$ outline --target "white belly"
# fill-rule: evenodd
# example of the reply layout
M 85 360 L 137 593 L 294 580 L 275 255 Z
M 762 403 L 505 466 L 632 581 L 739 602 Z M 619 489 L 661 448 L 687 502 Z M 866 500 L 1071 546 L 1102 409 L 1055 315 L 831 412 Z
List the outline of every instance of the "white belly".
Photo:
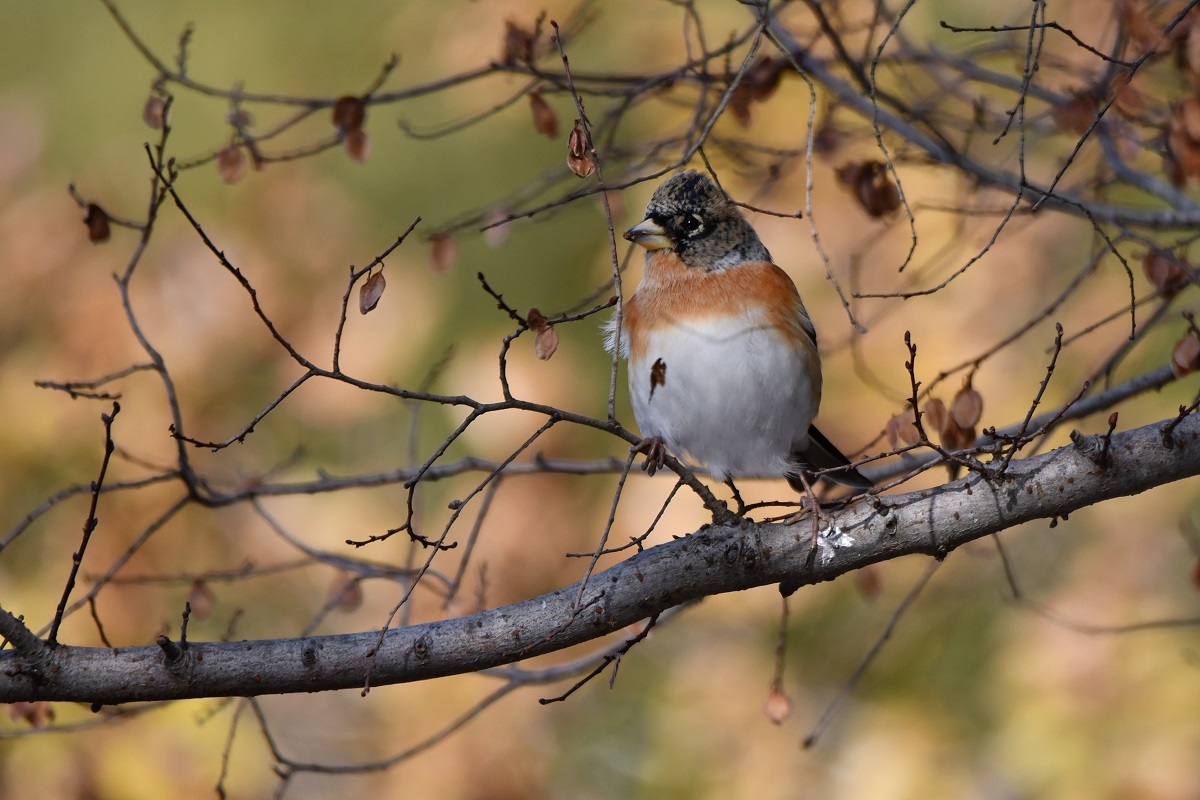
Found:
M 650 334 L 644 357 L 630 362 L 629 382 L 633 410 L 643 437 L 660 436 L 672 454 L 685 454 L 708 467 L 716 477 L 780 477 L 795 471 L 788 455 L 794 447 L 807 447 L 807 430 L 817 410 L 820 395 L 814 391 L 805 360 L 773 329 L 746 318 L 726 317 L 695 325 L 677 325 Z M 661 382 L 652 386 L 653 365 L 661 359 Z

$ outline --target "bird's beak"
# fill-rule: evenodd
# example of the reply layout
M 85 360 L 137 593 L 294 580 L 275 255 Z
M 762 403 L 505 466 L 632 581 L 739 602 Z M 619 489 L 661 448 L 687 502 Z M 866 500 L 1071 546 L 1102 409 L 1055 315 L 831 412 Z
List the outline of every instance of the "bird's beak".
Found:
M 664 228 L 648 217 L 637 225 L 624 232 L 624 238 L 651 251 L 670 248 L 672 243 L 667 236 Z

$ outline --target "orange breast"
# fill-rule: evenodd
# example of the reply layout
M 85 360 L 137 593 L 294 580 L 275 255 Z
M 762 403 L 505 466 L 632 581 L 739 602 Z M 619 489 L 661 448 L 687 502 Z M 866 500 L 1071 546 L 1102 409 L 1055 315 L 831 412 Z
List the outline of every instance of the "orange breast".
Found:
M 634 295 L 624 305 L 624 325 L 629 341 L 631 359 L 638 362 L 644 358 L 648 334 L 662 327 L 690 323 L 700 316 L 759 316 L 799 347 L 812 348 L 811 325 L 794 283 L 782 269 L 770 262 L 752 262 L 733 268 L 710 272 L 686 267 L 670 250 L 655 251 L 647 260 L 646 272 Z

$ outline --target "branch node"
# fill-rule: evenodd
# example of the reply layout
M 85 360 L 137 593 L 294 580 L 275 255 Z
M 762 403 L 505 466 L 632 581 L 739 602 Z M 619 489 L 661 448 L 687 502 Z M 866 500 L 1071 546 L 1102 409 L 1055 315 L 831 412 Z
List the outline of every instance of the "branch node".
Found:
M 50 646 L 25 625 L 23 616 L 17 616 L 0 607 L 0 644 L 11 644 L 14 650 L 28 661 L 35 663 L 43 663 L 49 656 L 51 651 Z
M 174 666 L 183 658 L 186 648 L 186 642 L 177 644 L 165 635 L 159 635 L 156 639 L 156 644 L 164 651 L 165 661 L 167 666 Z
M 1200 407 L 1200 400 L 1189 406 L 1180 405 L 1177 417 L 1164 427 L 1161 436 L 1163 446 L 1167 449 L 1173 449 L 1175 442 L 1173 435 L 1175 428 L 1188 416 Z
M 313 667 L 317 664 L 319 657 L 319 649 L 316 643 L 310 639 L 306 639 L 301 648 L 301 662 L 307 667 Z
M 1077 452 L 1086 458 L 1102 470 L 1108 466 L 1108 447 L 1111 434 L 1111 428 L 1108 434 L 1104 436 L 1096 435 L 1086 435 L 1074 428 L 1069 436 Z

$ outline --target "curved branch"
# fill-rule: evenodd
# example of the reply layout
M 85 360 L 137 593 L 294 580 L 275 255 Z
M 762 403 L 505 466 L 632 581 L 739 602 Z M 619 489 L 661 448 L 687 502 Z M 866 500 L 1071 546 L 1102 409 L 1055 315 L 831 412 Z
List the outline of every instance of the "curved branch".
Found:
M 487 669 L 593 640 L 682 603 L 710 595 L 787 581 L 794 586 L 822 582 L 872 563 L 919 553 L 940 558 L 963 544 L 1030 520 L 1061 517 L 1099 501 L 1132 494 L 1200 473 L 1200 417 L 1192 414 L 1112 436 L 1107 468 L 1094 461 L 1094 437 L 1078 436 L 1073 445 L 1011 464 L 1002 482 L 990 483 L 976 473 L 937 488 L 862 502 L 830 517 L 811 564 L 808 520 L 793 526 L 750 523 L 707 526 L 687 536 L 644 551 L 591 578 L 581 604 L 577 608 L 578 584 L 518 603 L 454 619 L 390 630 L 375 653 L 379 632 L 274 640 L 180 644 L 166 656 L 164 647 L 101 648 L 57 646 L 40 655 L 10 651 L 0 652 L 0 702 L 47 700 L 80 701 L 106 705 L 137 701 L 318 691 L 362 686 L 369 667 L 373 685 L 415 681 Z

